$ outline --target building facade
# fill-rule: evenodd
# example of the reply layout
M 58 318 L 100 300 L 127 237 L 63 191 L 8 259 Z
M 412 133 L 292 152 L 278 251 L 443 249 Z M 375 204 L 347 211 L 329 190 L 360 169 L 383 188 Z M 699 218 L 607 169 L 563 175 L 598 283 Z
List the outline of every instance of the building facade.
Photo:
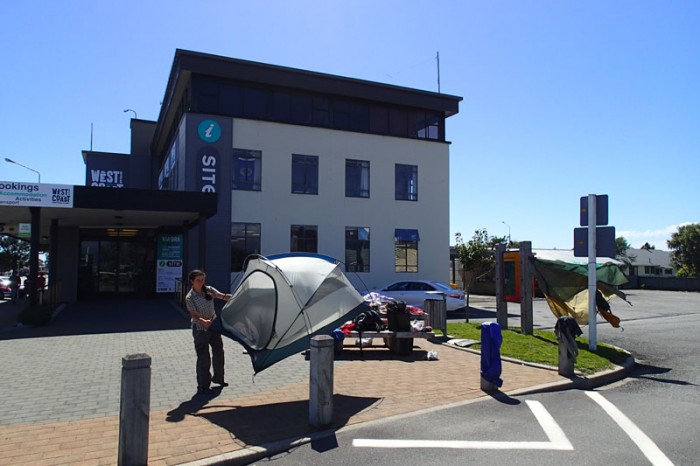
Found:
M 62 257 L 71 266 L 88 296 L 136 293 L 136 288 L 157 293 L 174 291 L 163 281 L 185 276 L 188 269 L 205 268 L 210 284 L 228 291 L 249 254 L 267 255 L 290 252 L 315 252 L 340 260 L 357 290 L 371 289 L 405 277 L 449 281 L 449 143 L 446 137 L 446 119 L 458 112 L 459 97 L 177 49 L 157 122 L 131 119 L 131 154 L 83 151 L 89 192 L 111 193 L 116 199 L 102 219 L 60 229 L 77 257 Z M 120 206 L 117 200 L 138 197 L 148 205 L 148 193 L 168 193 L 188 205 L 186 213 L 172 214 L 166 227 L 159 223 L 155 208 L 137 216 L 142 205 Z M 195 195 L 209 203 L 198 208 L 191 205 Z

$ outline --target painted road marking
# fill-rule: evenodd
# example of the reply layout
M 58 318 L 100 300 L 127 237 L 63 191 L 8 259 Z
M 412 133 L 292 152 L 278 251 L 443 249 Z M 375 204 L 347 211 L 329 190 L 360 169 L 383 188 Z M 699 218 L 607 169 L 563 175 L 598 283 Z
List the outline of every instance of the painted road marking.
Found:
M 540 402 L 536 401 L 526 400 L 527 405 L 531 410 L 550 441 L 542 442 L 494 441 L 461 441 L 439 440 L 421 440 L 415 439 L 411 440 L 389 439 L 353 439 L 353 446 L 358 447 L 381 448 L 436 448 L 459 449 L 492 449 L 515 450 L 519 449 L 528 450 L 573 450 L 573 447 L 560 427 Z
M 642 452 L 653 465 L 674 465 L 649 437 L 636 426 L 629 418 L 610 402 L 597 392 L 591 392 L 587 391 L 586 394 L 594 401 L 614 420 L 639 448 Z

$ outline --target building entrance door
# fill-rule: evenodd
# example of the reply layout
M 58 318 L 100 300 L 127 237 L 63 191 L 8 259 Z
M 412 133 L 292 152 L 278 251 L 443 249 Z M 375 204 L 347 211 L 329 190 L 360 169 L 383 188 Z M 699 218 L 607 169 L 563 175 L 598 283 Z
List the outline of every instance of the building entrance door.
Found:
M 79 273 L 79 298 L 87 298 L 125 296 L 150 296 L 155 294 L 155 232 L 151 230 L 119 229 L 105 229 L 103 230 L 86 230 L 81 233 L 81 251 Z

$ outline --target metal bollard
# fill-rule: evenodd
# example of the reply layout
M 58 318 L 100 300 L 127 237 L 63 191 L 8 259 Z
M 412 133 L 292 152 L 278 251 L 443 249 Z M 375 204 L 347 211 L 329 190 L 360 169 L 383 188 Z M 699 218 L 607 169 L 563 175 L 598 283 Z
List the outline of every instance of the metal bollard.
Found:
M 122 358 L 121 398 L 120 403 L 118 462 L 118 466 L 146 465 L 148 461 L 148 446 L 150 399 L 151 357 L 146 354 L 131 354 Z
M 488 392 L 497 391 L 502 386 L 503 382 L 500 377 L 502 369 L 500 350 L 502 342 L 501 326 L 495 322 L 483 322 L 481 326 L 481 381 L 480 386 L 481 390 Z
M 333 379 L 334 341 L 333 337 L 326 335 L 320 335 L 312 338 L 310 345 L 310 375 L 309 416 L 309 425 L 316 427 L 320 427 L 330 425 L 333 419 Z

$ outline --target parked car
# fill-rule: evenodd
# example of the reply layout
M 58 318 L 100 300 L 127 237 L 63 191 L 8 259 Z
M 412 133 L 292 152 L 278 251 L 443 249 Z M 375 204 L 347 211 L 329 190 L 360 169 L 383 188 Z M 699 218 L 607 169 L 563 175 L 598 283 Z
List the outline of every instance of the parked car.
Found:
M 10 284 L 9 276 L 0 276 L 0 300 L 8 298 L 8 300 L 11 295 Z
M 10 276 L 0 276 L 0 300 L 5 299 L 10 299 L 11 295 L 10 280 Z M 25 296 L 25 284 L 27 277 L 20 277 L 20 282 L 21 284 L 18 291 L 18 297 L 21 298 Z
M 465 294 L 463 290 L 455 289 L 445 283 L 425 280 L 401 280 L 374 291 L 382 295 L 398 300 L 404 301 L 409 305 L 423 308 L 425 299 L 441 299 L 443 292 L 446 296 L 446 309 L 448 312 L 463 309 L 466 305 Z

